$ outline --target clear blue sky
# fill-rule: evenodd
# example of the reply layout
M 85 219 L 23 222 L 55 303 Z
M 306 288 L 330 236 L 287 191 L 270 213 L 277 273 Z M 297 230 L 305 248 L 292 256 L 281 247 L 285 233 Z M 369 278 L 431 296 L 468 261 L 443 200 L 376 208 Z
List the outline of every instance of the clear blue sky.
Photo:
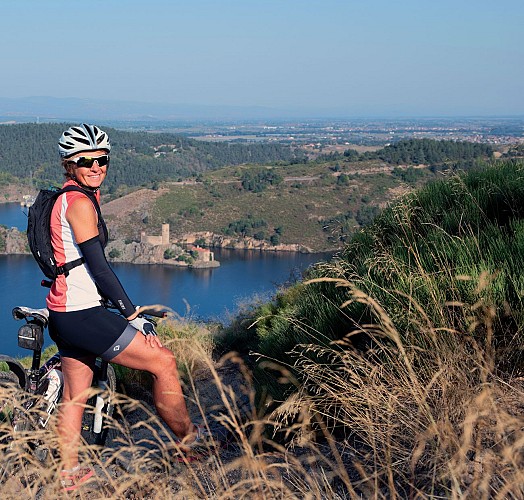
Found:
M 211 105 L 261 106 L 329 112 L 334 110 L 352 115 L 524 115 L 524 0 L 158 0 L 3 0 L 0 5 L 0 97 L 50 96 Z

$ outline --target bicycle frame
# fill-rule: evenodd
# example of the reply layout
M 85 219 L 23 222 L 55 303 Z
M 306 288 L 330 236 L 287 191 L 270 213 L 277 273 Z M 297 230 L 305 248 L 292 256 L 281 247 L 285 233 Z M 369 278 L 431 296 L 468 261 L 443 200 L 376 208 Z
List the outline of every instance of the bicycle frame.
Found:
M 19 386 L 29 394 L 36 397 L 27 399 L 13 417 L 12 425 L 15 431 L 25 428 L 29 411 L 43 400 L 37 396 L 43 396 L 47 392 L 49 380 L 48 376 L 52 370 L 61 370 L 61 359 L 58 353 L 41 365 L 41 357 L 43 345 L 44 331 L 47 326 L 47 311 L 42 309 L 32 309 L 24 307 L 15 307 L 13 311 L 13 317 L 19 320 L 23 319 L 27 322 L 18 329 L 18 346 L 33 351 L 31 367 L 26 370 L 16 359 L 5 355 L 0 355 L 0 362 L 5 362 L 18 379 Z M 100 390 L 95 397 L 93 424 L 83 430 L 94 434 L 92 441 L 96 444 L 102 444 L 105 438 L 103 423 L 104 409 L 110 405 L 110 391 L 108 391 L 108 362 L 102 360 L 95 365 L 96 376 L 95 383 Z M 45 429 L 62 396 L 63 383 L 61 379 L 60 384 L 52 399 L 48 400 L 46 410 L 47 416 L 41 415 L 38 420 L 38 425 Z
M 53 356 L 41 366 L 41 357 L 44 340 L 44 332 L 48 322 L 48 309 L 32 309 L 20 306 L 13 309 L 13 317 L 18 320 L 24 319 L 26 323 L 19 328 L 18 335 L 18 345 L 33 352 L 31 368 L 25 369 L 16 359 L 0 354 L 0 362 L 5 362 L 11 372 L 15 374 L 19 385 L 25 392 L 33 396 L 24 401 L 22 408 L 17 410 L 13 418 L 12 424 L 15 431 L 26 428 L 26 424 L 30 426 L 29 412 L 36 404 L 41 403 L 43 398 L 47 403 L 45 411 L 47 416 L 41 414 L 37 424 L 43 428 L 46 427 L 61 398 L 63 386 L 63 380 L 59 380 L 59 390 L 51 397 L 48 393 L 49 376 L 55 370 L 61 371 L 61 359 L 58 353 Z M 88 399 L 88 405 L 94 408 L 93 412 L 84 412 L 84 419 L 82 423 L 82 433 L 86 441 L 90 444 L 103 445 L 107 436 L 108 426 L 104 424 L 104 418 L 111 417 L 114 405 L 111 400 L 111 394 L 117 385 L 114 370 L 108 362 L 97 358 L 94 368 L 94 385 L 99 389 L 96 395 Z M 161 317 L 166 317 L 167 312 L 145 307 L 140 310 L 148 319 L 154 323 L 150 316 Z M 110 304 L 103 304 L 108 308 L 112 308 Z

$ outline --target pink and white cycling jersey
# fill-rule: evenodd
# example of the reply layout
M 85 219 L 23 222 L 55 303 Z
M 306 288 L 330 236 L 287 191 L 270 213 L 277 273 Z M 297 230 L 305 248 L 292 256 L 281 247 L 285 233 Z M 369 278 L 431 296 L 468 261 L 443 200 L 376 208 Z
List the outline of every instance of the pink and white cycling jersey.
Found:
M 101 297 L 86 265 L 81 265 L 72 269 L 67 276 L 60 274 L 54 282 L 46 299 L 48 309 L 60 312 L 76 311 L 100 306 Z M 57 265 L 59 266 L 83 257 L 76 241 L 71 227 L 66 218 L 67 211 L 76 200 L 85 195 L 77 191 L 71 191 L 63 194 L 58 197 L 51 214 L 51 240 Z M 64 187 L 77 184 L 70 180 L 65 183 Z M 97 192 L 96 196 L 99 201 L 99 193 Z M 94 205 L 92 209 L 96 212 Z

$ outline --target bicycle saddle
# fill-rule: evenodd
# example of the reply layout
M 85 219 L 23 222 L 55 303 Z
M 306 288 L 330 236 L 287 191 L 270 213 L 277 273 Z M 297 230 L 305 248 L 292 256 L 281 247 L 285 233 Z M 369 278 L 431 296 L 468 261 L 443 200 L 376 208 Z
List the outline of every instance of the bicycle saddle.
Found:
M 49 312 L 47 308 L 37 309 L 33 309 L 28 307 L 22 306 L 18 306 L 12 309 L 12 314 L 14 319 L 19 320 L 24 319 L 28 320 L 32 318 L 42 323 L 43 326 L 46 327 L 48 322 Z

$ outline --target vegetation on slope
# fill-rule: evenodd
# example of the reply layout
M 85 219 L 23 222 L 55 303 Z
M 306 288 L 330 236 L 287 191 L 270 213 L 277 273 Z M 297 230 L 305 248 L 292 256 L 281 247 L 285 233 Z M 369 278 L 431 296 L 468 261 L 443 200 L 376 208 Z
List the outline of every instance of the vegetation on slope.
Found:
M 360 154 L 353 150 L 327 155 L 310 161 L 304 151 L 296 147 L 271 143 L 239 144 L 195 141 L 172 134 L 157 134 L 109 129 L 113 146 L 111 168 L 104 186 L 104 203 L 141 186 L 156 190 L 167 187 L 170 191 L 165 193 L 143 213 L 134 213 L 132 217 L 108 217 L 108 222 L 117 227 L 113 233 L 128 239 L 139 239 L 142 231 L 152 234 L 159 232 L 161 223 L 170 222 L 174 237 L 190 232 L 207 231 L 228 236 L 239 221 L 253 219 L 262 220 L 266 228 L 252 233 L 259 239 L 274 244 L 302 245 L 315 251 L 332 250 L 347 242 L 357 230 L 371 222 L 382 207 L 396 197 L 400 191 L 419 186 L 439 173 L 471 168 L 475 163 L 492 155 L 492 149 L 488 145 L 426 139 L 401 141 L 374 152 Z M 32 181 L 36 188 L 60 182 L 62 175 L 56 152 L 56 141 L 67 124 L 22 124 L 0 126 L 0 184 Z M 189 178 L 199 181 L 196 185 L 175 183 Z
M 524 369 L 524 310 L 522 300 L 524 285 L 524 163 L 510 161 L 430 184 L 386 209 L 372 224 L 361 231 L 332 262 L 319 264 L 308 271 L 304 281 L 278 293 L 272 302 L 253 307 L 236 320 L 222 338 L 223 345 L 251 355 L 259 390 L 259 405 L 273 410 L 273 418 L 280 422 L 275 428 L 289 437 L 293 421 L 303 433 L 305 421 L 309 430 L 331 429 L 357 459 L 360 474 L 374 491 L 387 496 L 413 494 L 449 496 L 458 491 L 489 491 L 491 495 L 522 494 L 522 454 L 518 455 L 517 435 L 522 439 L 522 387 L 519 382 Z
M 236 226 L 239 221 L 252 219 L 263 220 L 266 226 L 265 233 L 261 238 L 269 240 L 279 227 L 280 243 L 304 245 L 316 251 L 321 251 L 339 247 L 343 223 L 347 235 L 370 220 L 359 215 L 374 212 L 372 208 L 391 200 L 396 196 L 395 188 L 407 184 L 388 174 L 369 175 L 364 179 L 352 178 L 347 185 L 338 185 L 337 178 L 329 174 L 329 167 L 324 166 L 325 177 L 303 182 L 286 181 L 258 192 L 243 188 L 239 183 L 230 182 L 221 183 L 205 182 L 194 185 L 171 185 L 168 192 L 161 195 L 151 209 L 147 221 L 140 229 L 151 231 L 163 222 L 169 222 L 174 236 L 197 231 L 210 231 L 216 234 L 230 235 L 229 229 Z M 420 183 L 432 175 L 426 172 L 415 183 Z M 139 231 L 136 225 L 131 230 Z
M 419 303 L 436 309 L 427 312 L 432 321 L 441 326 L 458 321 L 452 306 L 443 308 L 443 304 L 457 301 L 470 302 L 477 298 L 476 281 L 487 272 L 494 277 L 489 289 L 492 298 L 499 307 L 498 313 L 503 314 L 505 304 L 510 305 L 512 321 L 519 323 L 514 315 L 521 309 L 520 297 L 524 284 L 519 273 L 524 250 L 524 236 L 522 219 L 524 215 L 524 184 L 522 180 L 522 162 L 505 162 L 444 180 L 432 182 L 423 188 L 404 197 L 383 211 L 372 224 L 359 232 L 331 263 L 319 265 L 309 271 L 306 279 L 315 279 L 324 277 L 348 279 L 363 291 L 378 300 L 404 329 L 417 328 L 407 322 L 403 300 L 396 296 L 401 292 Z M 273 328 L 272 321 L 288 318 L 282 313 L 289 303 L 298 323 L 306 322 L 314 331 L 329 332 L 329 340 L 342 338 L 354 324 L 356 318 L 365 318 L 366 309 L 354 304 L 354 314 L 339 308 L 347 299 L 347 290 L 324 283 L 306 286 L 300 283 L 278 295 L 275 304 L 267 305 L 271 310 L 267 320 L 257 323 L 258 334 L 265 338 L 266 334 L 275 337 L 267 340 L 269 346 L 280 337 L 293 346 L 302 327 L 294 327 L 293 321 L 283 321 L 283 331 Z M 316 295 L 323 305 L 325 312 L 312 307 Z M 519 352 L 509 350 L 505 355 L 521 356 Z M 457 281 L 456 276 L 468 276 L 471 278 Z
M 362 158 L 367 159 L 379 159 L 397 165 L 424 164 L 436 166 L 440 164 L 445 164 L 451 161 L 470 161 L 480 157 L 490 157 L 493 153 L 493 149 L 490 145 L 482 143 L 475 143 L 463 141 L 452 141 L 425 139 L 419 139 L 417 140 L 402 140 L 387 146 L 380 150 L 375 152 L 369 152 L 362 154 Z
M 158 232 L 162 223 L 169 222 L 175 238 L 191 232 L 206 231 L 230 236 L 229 229 L 240 221 L 255 219 L 264 221 L 266 229 L 254 232 L 258 238 L 273 243 L 300 244 L 317 251 L 338 248 L 352 237 L 357 230 L 371 222 L 382 207 L 406 190 L 420 186 L 445 172 L 471 168 L 482 158 L 491 156 L 491 149 L 481 145 L 465 145 L 461 143 L 432 141 L 405 141 L 398 149 L 403 152 L 414 150 L 431 158 L 438 159 L 439 163 L 426 166 L 398 165 L 379 158 L 368 159 L 363 155 L 335 155 L 330 159 L 291 163 L 281 162 L 268 166 L 247 164 L 205 172 L 197 177 L 198 184 L 163 184 L 164 192 L 145 214 L 139 214 L 141 222 L 118 228 L 128 238 L 137 238 L 140 231 Z M 392 146 L 382 149 L 385 158 Z

